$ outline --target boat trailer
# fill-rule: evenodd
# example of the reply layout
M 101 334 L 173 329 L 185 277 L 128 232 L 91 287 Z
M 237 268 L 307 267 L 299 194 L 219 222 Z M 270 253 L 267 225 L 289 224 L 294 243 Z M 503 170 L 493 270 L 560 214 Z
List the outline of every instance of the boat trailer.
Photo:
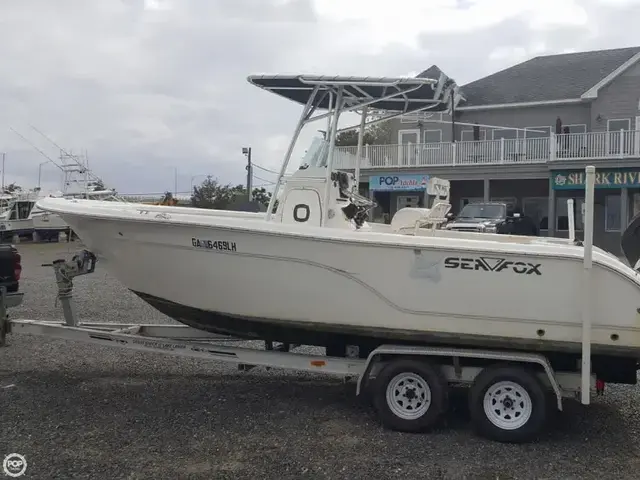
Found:
M 223 344 L 247 340 L 206 332 L 184 325 L 97 323 L 81 322 L 77 316 L 73 300 L 73 279 L 94 272 L 97 260 L 95 254 L 83 249 L 69 260 L 59 259 L 43 266 L 53 267 L 58 290 L 57 299 L 61 304 L 64 322 L 10 319 L 7 310 L 20 304 L 25 294 L 7 294 L 5 287 L 0 288 L 0 347 L 5 346 L 8 333 L 24 333 L 140 351 L 234 363 L 244 372 L 258 366 L 338 375 L 345 381 L 356 378 L 356 396 L 366 392 L 371 395 L 382 422 L 389 429 L 404 431 L 424 431 L 431 428 L 445 411 L 450 386 L 470 386 L 471 405 L 478 404 L 479 410 L 472 408 L 471 415 L 478 433 L 494 440 L 508 442 L 527 442 L 541 429 L 546 413 L 546 399 L 552 398 L 558 410 L 562 410 L 564 398 L 577 398 L 581 393 L 581 374 L 577 372 L 555 372 L 546 356 L 537 353 L 396 345 L 382 345 L 371 352 L 366 359 L 355 356 L 339 357 L 293 353 L 294 345 L 265 342 L 264 349 L 241 347 Z M 517 407 L 516 396 L 523 394 L 518 389 L 518 381 L 512 381 L 512 387 L 494 392 L 502 403 L 501 411 L 488 418 L 482 407 L 485 392 L 497 385 L 517 378 L 533 394 L 528 406 Z M 527 428 L 513 428 L 514 415 L 519 407 L 527 418 L 542 411 L 543 415 Z M 417 412 L 425 406 L 435 413 L 417 416 Z M 590 393 L 597 392 L 595 376 L 591 375 Z

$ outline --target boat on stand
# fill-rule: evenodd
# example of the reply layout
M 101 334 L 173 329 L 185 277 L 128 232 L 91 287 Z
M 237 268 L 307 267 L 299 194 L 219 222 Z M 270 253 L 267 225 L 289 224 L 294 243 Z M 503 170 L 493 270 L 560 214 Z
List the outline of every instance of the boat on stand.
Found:
M 73 235 L 71 228 L 64 220 L 61 216 L 44 210 L 36 205 L 31 211 L 32 231 L 34 237 L 34 241 L 39 241 L 43 240 L 48 241 L 57 240 L 62 232 L 66 237 Z M 76 198 L 82 198 L 90 200 L 113 201 L 118 201 L 117 194 L 114 190 L 103 189 L 105 190 L 88 190 L 84 192 L 70 193 L 65 193 L 59 192 L 49 195 L 50 197 L 65 198 L 71 199 Z
M 491 438 L 510 442 L 531 438 L 542 426 L 549 393 L 562 410 L 562 397 L 579 393 L 582 403 L 589 404 L 592 390 L 601 391 L 605 382 L 635 384 L 640 354 L 640 274 L 612 254 L 592 245 L 594 168 L 587 168 L 585 241 L 440 230 L 449 208 L 447 182 L 431 181 L 432 202 L 425 208 L 402 208 L 388 226 L 366 222 L 374 202 L 358 193 L 359 165 L 355 174 L 335 169 L 337 122 L 344 112 L 361 113 L 357 160 L 369 111 L 385 112 L 385 120 L 410 113 L 451 111 L 459 99 L 458 86 L 449 78 L 395 78 L 262 75 L 249 77 L 249 83 L 304 106 L 286 154 L 267 213 L 220 211 L 59 198 L 40 198 L 38 207 L 57 214 L 70 225 L 100 262 L 127 287 L 158 310 L 184 324 L 207 333 L 277 342 L 323 346 L 331 358 L 351 357 L 363 359 L 365 384 L 371 373 L 374 402 L 385 425 L 412 432 L 431 427 L 446 409 L 447 384 L 469 383 L 472 418 L 477 429 Z M 316 119 L 328 122 L 327 138 L 282 185 L 301 128 Z M 634 231 L 628 232 L 629 255 L 634 257 L 639 241 Z
M 80 198 L 91 200 L 114 201 L 119 199 L 114 189 L 105 189 L 102 180 L 89 170 L 87 157 L 72 154 L 67 152 L 61 152 L 59 169 L 64 173 L 62 191 L 51 193 L 49 197 L 65 198 L 69 199 Z M 62 233 L 69 239 L 73 234 L 72 230 L 62 217 L 56 214 L 35 206 L 30 215 L 33 225 L 33 235 L 34 241 L 46 240 L 47 241 L 58 240 Z
M 39 189 L 24 191 L 19 191 L 4 195 L 6 205 L 0 212 L 0 242 L 12 241 L 17 237 L 31 235 L 33 232 L 33 225 L 32 212 L 35 207 L 36 202 L 40 196 Z

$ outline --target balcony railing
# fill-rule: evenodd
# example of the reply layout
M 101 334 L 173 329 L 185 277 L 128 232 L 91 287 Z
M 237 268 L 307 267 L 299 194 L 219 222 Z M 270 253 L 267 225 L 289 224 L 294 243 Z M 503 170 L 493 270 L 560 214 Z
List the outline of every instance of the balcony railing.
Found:
M 453 143 L 436 143 L 389 145 L 363 145 L 360 169 L 370 169 L 396 167 L 492 165 L 511 164 L 538 164 L 556 161 L 634 158 L 640 158 L 640 131 L 596 132 L 564 134 L 538 138 L 471 141 L 464 141 Z M 336 168 L 355 169 L 357 147 L 353 147 L 338 147 L 335 162 Z

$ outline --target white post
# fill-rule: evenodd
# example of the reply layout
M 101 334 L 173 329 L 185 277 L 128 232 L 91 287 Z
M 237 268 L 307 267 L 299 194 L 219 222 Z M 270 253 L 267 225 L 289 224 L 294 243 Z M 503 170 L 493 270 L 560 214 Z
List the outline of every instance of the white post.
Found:
M 587 406 L 590 402 L 591 374 L 591 284 L 592 258 L 594 204 L 595 166 L 586 166 L 585 194 L 584 242 L 583 240 L 584 249 L 582 293 L 582 352 L 581 375 L 581 403 Z
M 326 130 L 325 141 L 328 141 L 330 137 L 331 133 L 332 116 L 333 108 L 333 92 L 329 92 L 328 96 L 329 100 L 328 105 L 329 107 L 327 113 L 327 125 Z
M 574 204 L 574 200 L 571 198 L 567 200 L 568 215 L 569 231 L 569 240 L 574 241 L 575 239 L 575 221 Z
M 504 163 L 505 157 L 505 140 L 506 139 L 502 138 L 500 140 L 500 163 Z
M 620 158 L 624 157 L 624 139 L 625 133 L 624 129 L 620 129 L 619 148 L 620 149 L 619 154 Z
M 356 153 L 355 178 L 355 193 L 359 193 L 360 169 L 361 158 L 362 152 L 363 140 L 368 109 L 366 105 L 362 111 L 360 127 L 358 137 L 357 149 Z
M 332 120 L 331 133 L 329 139 L 328 153 L 326 169 L 326 178 L 324 202 L 322 212 L 322 219 L 321 226 L 324 226 L 329 218 L 331 185 L 332 185 L 331 178 L 333 167 L 333 163 L 336 137 L 337 133 L 338 122 L 343 106 L 343 98 L 344 86 L 338 86 L 338 91 L 336 97 Z
M 272 212 L 277 196 L 282 179 L 285 175 L 288 164 L 292 155 L 295 144 L 300 133 L 305 124 L 305 120 L 313 104 L 315 98 L 320 87 L 315 87 L 314 91 L 311 94 L 304 108 L 299 121 L 297 125 L 292 138 L 279 173 L 277 181 L 274 187 L 274 190 L 268 206 L 266 220 L 271 221 Z

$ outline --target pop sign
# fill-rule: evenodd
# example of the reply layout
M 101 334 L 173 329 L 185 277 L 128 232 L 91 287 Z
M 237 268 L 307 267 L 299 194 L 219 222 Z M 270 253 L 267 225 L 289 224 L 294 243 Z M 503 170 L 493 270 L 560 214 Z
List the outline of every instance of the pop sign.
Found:
M 430 177 L 427 175 L 372 175 L 369 178 L 369 187 L 370 191 L 422 191 L 426 189 Z

